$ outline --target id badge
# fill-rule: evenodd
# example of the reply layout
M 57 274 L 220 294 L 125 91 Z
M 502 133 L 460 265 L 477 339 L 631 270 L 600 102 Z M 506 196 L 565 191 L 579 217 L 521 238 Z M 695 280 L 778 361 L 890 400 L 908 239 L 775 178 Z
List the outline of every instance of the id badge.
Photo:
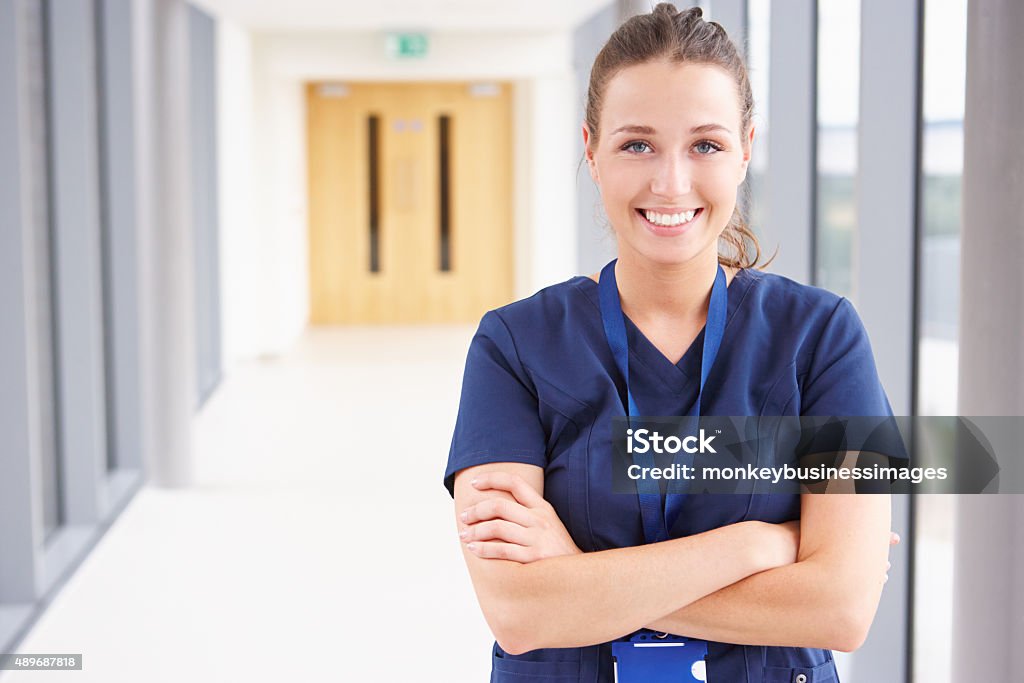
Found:
M 612 646 L 613 666 L 616 683 L 706 683 L 705 657 L 707 653 L 707 641 L 690 639 L 670 634 L 661 637 L 649 631 L 635 634 L 627 641 L 613 641 Z

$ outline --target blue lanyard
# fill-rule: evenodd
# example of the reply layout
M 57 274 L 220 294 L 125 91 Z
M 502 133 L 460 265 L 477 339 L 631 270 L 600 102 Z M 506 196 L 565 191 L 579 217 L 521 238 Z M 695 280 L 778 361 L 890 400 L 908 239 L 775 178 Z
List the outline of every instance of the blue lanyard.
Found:
M 626 384 L 627 395 L 626 418 L 640 414 L 629 386 L 628 344 L 624 319 L 615 276 L 615 259 L 602 268 L 599 283 L 601 314 L 606 336 L 616 364 Z M 668 493 L 663 504 L 658 481 L 648 478 L 638 480 L 638 493 L 646 543 L 652 543 L 667 540 L 669 530 L 677 518 L 685 497 L 685 493 Z M 689 416 L 699 418 L 702 392 L 708 375 L 716 357 L 723 338 L 727 311 L 727 289 L 725 273 L 719 264 L 711 294 L 707 316 L 701 359 L 699 388 L 696 400 Z M 649 451 L 642 454 L 634 454 L 634 462 L 642 467 L 655 467 L 654 455 Z M 676 458 L 676 464 L 692 464 L 692 457 L 680 451 Z

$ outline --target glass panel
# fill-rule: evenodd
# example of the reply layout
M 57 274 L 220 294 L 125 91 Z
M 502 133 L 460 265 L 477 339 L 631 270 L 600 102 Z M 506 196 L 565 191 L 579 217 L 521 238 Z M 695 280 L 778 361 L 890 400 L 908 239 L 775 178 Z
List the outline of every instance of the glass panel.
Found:
M 102 304 L 104 339 L 103 361 L 105 376 L 106 408 L 105 412 L 106 426 L 106 469 L 112 472 L 116 467 L 117 438 L 114 363 L 107 360 L 115 358 L 112 315 L 114 310 L 111 259 L 110 191 L 111 185 L 108 151 L 108 118 L 106 94 L 106 78 L 107 64 L 105 46 L 103 3 L 97 2 L 94 7 L 96 75 L 97 131 L 97 149 L 99 192 L 98 198 L 102 288 Z
M 379 169 L 378 165 L 379 143 L 379 118 L 375 115 L 370 115 L 368 119 L 368 161 L 369 183 L 369 235 L 370 257 L 369 268 L 372 273 L 380 273 L 380 262 L 379 207 Z
M 857 169 L 857 126 L 859 114 L 860 0 L 818 0 L 817 63 L 817 167 L 815 257 L 815 284 L 855 300 L 856 210 L 855 182 Z
M 966 78 L 966 44 L 967 0 L 925 0 L 924 7 L 922 119 L 922 155 L 920 209 L 921 233 L 919 277 L 919 324 L 916 413 L 923 415 L 955 415 L 957 411 L 958 345 L 963 128 Z M 953 566 L 957 496 L 916 496 L 914 603 L 914 681 L 922 683 L 950 683 L 953 613 Z
M 919 369 L 918 376 L 919 413 L 927 415 L 955 415 L 957 400 L 959 285 L 961 211 L 966 52 L 966 0 L 929 0 L 925 5 L 923 98 L 922 181 L 920 213 L 922 223 Z
M 439 118 L 439 156 L 440 172 L 439 176 L 440 248 L 440 270 L 446 272 L 451 270 L 450 235 L 450 161 L 449 153 L 450 117 L 442 114 Z
M 221 363 L 220 286 L 218 238 L 216 99 L 216 24 L 214 19 L 196 6 L 190 5 L 188 9 L 189 21 L 189 78 L 191 207 L 193 231 L 194 280 L 196 367 L 196 410 L 201 409 L 221 380 Z
M 767 209 L 768 194 L 765 180 L 768 166 L 768 127 L 771 0 L 748 0 L 748 70 L 754 98 L 754 113 L 752 121 L 755 128 L 755 137 L 747 177 L 750 199 L 749 222 L 754 231 L 759 234 Z
M 34 277 L 33 305 L 35 332 L 39 343 L 36 356 L 38 362 L 40 427 L 39 446 L 44 538 L 50 538 L 63 522 L 58 431 L 59 420 L 58 389 L 56 382 L 56 329 L 54 299 L 55 285 L 51 265 L 54 259 L 52 230 L 50 222 L 51 172 L 48 86 L 47 3 L 20 3 L 26 14 L 24 24 L 26 34 L 29 114 L 27 121 L 30 140 L 29 184 L 31 189 L 32 242 Z

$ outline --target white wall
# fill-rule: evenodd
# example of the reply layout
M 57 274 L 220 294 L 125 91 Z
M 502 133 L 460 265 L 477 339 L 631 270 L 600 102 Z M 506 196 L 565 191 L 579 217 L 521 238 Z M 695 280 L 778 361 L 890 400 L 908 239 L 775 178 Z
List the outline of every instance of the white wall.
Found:
M 576 234 L 573 139 L 578 127 L 573 114 L 578 97 L 572 75 L 571 32 L 517 33 L 431 33 L 427 59 L 396 61 L 386 56 L 382 33 L 339 33 L 251 35 L 227 21 L 221 21 L 219 36 L 221 199 L 225 369 L 244 358 L 283 352 L 300 336 L 308 318 L 307 224 L 304 83 L 311 80 L 501 80 L 515 84 L 514 124 L 515 148 L 514 199 L 516 242 L 516 297 L 520 297 L 575 274 Z
M 252 203 L 257 213 L 254 224 L 261 231 L 262 266 L 258 275 L 264 289 L 260 302 L 262 353 L 278 354 L 287 350 L 302 331 L 308 321 L 308 245 L 306 159 L 306 111 L 302 81 L 274 74 L 269 54 L 262 48 L 261 39 L 254 40 L 255 75 L 254 82 L 254 187 Z
M 262 256 L 259 246 L 261 235 L 255 224 L 253 156 L 255 105 L 253 91 L 253 50 L 251 38 L 245 30 L 227 20 L 219 19 L 217 34 L 218 131 L 219 187 L 222 323 L 222 356 L 225 373 L 230 371 L 233 361 L 258 354 L 263 347 L 259 326 L 260 316 L 259 302 L 265 297 L 259 275 Z

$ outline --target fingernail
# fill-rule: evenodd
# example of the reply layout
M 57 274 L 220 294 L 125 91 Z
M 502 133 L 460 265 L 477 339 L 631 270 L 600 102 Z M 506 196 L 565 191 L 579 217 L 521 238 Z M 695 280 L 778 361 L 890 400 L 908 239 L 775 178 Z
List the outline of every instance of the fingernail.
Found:
M 478 479 L 474 478 L 470 483 L 472 486 L 476 486 L 478 482 Z
M 460 538 L 465 538 L 467 537 L 469 533 L 469 529 L 463 529 L 459 534 Z
M 468 511 L 463 511 L 460 515 L 460 519 L 465 522 L 468 518 Z
M 476 544 L 472 542 L 469 542 L 466 547 L 471 551 L 475 551 L 476 547 Z

